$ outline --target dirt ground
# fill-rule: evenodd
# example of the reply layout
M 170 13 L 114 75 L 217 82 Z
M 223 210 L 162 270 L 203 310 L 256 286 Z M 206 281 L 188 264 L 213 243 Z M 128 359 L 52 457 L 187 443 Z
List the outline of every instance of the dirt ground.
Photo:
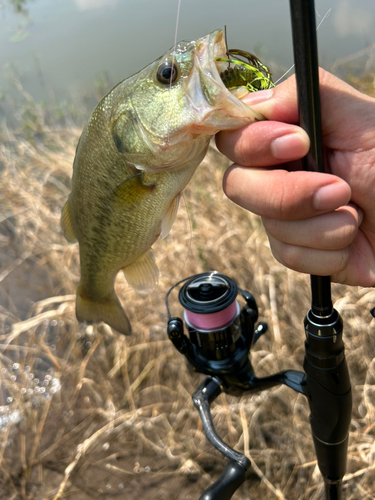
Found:
M 114 498 L 153 500 L 197 500 L 205 489 L 218 478 L 227 461 L 208 443 L 190 397 L 204 377 L 193 373 L 167 338 L 164 297 L 169 287 L 185 276 L 214 269 L 230 276 L 257 298 L 261 320 L 269 322 L 269 330 L 254 347 L 250 357 L 258 377 L 289 368 L 301 370 L 304 353 L 303 318 L 310 305 L 309 277 L 286 270 L 273 259 L 259 218 L 239 209 L 225 198 L 221 189 L 222 174 L 229 163 L 213 147 L 188 188 L 171 235 L 153 247 L 162 275 L 158 289 L 145 299 L 136 295 L 119 275 L 116 288 L 134 328 L 133 337 L 125 338 L 105 325 L 81 326 L 75 318 L 74 303 L 79 271 L 77 245 L 67 245 L 59 226 L 60 211 L 67 197 L 78 129 L 39 126 L 27 137 L 7 130 L 0 149 L 2 195 L 0 230 L 0 376 L 0 498 L 8 500 L 107 500 Z M 222 394 L 212 406 L 213 421 L 220 436 L 231 446 L 250 457 L 252 464 L 245 483 L 232 498 L 236 500 L 317 500 L 323 498 L 322 480 L 317 468 L 309 424 L 307 399 L 282 386 L 256 394 L 236 398 Z M 346 500 L 375 498 L 374 456 L 375 412 L 375 322 L 369 312 L 375 303 L 375 290 L 334 285 L 333 290 L 335 305 L 344 319 L 344 337 L 353 390 L 353 415 L 344 488 Z M 175 293 L 169 298 L 173 316 L 182 313 Z

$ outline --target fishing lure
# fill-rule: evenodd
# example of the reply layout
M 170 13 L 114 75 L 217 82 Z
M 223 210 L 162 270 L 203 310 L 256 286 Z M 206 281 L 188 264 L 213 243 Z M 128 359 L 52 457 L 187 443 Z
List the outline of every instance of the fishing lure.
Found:
M 216 61 L 221 62 L 228 62 L 228 67 L 219 74 L 225 86 L 230 90 L 240 87 L 245 87 L 250 92 L 268 89 L 274 86 L 272 79 L 272 75 L 267 66 L 262 63 L 257 57 L 249 52 L 236 49 L 230 49 L 227 53 L 228 58 L 215 58 Z M 232 63 L 234 66 L 230 67 Z

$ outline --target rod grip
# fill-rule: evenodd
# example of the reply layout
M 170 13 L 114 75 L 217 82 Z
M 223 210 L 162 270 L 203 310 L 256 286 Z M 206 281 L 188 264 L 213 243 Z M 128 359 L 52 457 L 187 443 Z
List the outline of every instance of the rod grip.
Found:
M 352 401 L 350 378 L 344 352 L 344 345 L 342 339 L 342 322 L 336 310 L 324 326 L 317 324 L 319 318 L 315 317 L 310 310 L 305 321 L 306 336 L 304 368 L 306 375 L 306 391 L 310 408 L 310 421 L 318 464 L 324 478 L 330 481 L 339 481 L 345 475 L 349 428 L 351 419 Z
M 309 400 L 310 410 L 310 421 L 316 454 L 319 467 L 323 476 L 328 479 L 333 480 L 337 480 L 342 479 L 345 474 L 348 442 L 348 435 L 351 416 L 352 399 L 351 394 L 351 389 L 342 394 L 336 394 L 327 388 L 319 384 L 319 382 L 308 376 L 306 380 L 307 389 L 310 394 Z M 338 370 L 327 370 L 324 375 L 327 379 L 327 385 L 331 385 L 331 379 L 341 380 L 347 371 L 346 362 L 344 358 Z M 305 371 L 310 372 L 309 366 L 305 363 Z

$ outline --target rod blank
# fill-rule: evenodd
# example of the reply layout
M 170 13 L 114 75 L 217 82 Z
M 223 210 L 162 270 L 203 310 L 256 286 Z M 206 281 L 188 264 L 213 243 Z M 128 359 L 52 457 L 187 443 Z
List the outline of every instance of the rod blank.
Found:
M 290 0 L 290 6 L 294 54 L 300 125 L 307 133 L 310 139 L 310 149 L 303 161 L 304 170 L 321 172 L 325 171 L 324 165 L 319 86 L 318 54 L 316 33 L 315 6 L 313 0 Z M 312 310 L 318 316 L 328 316 L 332 311 L 332 305 L 330 291 L 330 276 L 321 277 L 311 275 Z

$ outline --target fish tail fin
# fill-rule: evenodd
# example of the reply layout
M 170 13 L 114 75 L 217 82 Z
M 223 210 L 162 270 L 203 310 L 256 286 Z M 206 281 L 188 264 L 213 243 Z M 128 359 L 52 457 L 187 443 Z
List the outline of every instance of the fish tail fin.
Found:
M 117 297 L 114 292 L 108 297 L 102 300 L 96 301 L 88 298 L 83 286 L 79 284 L 76 297 L 76 314 L 78 321 L 82 322 L 85 321 L 88 323 L 98 323 L 103 321 L 120 333 L 126 335 L 131 335 L 131 325 Z

